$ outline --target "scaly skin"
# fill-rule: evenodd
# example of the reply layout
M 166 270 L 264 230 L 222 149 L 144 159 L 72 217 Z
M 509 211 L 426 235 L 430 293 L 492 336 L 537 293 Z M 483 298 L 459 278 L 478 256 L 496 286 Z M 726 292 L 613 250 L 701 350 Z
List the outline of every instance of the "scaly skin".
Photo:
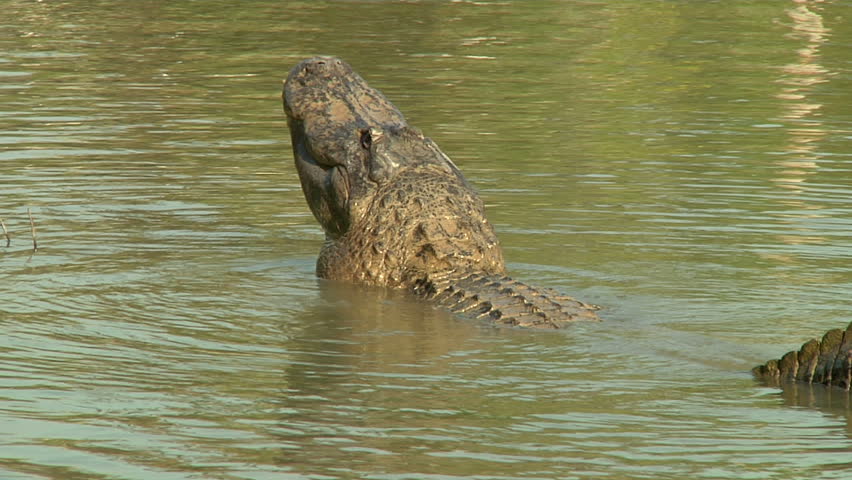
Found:
M 788 352 L 780 359 L 770 361 L 753 369 L 754 374 L 773 383 L 780 384 L 787 382 L 798 382 L 838 387 L 849 392 L 852 382 L 852 323 L 845 329 L 834 329 L 827 332 L 821 340 L 813 339 L 803 344 L 800 350 Z
M 296 64 L 285 82 L 283 97 L 297 170 L 308 205 L 326 233 L 326 241 L 317 263 L 317 275 L 326 279 L 409 290 L 451 310 L 506 325 L 555 329 L 577 320 L 598 320 L 595 307 L 550 290 L 531 287 L 507 277 L 500 244 L 485 214 L 482 201 L 450 159 L 432 141 L 407 124 L 402 114 L 378 91 L 370 87 L 348 64 L 334 57 L 315 57 Z

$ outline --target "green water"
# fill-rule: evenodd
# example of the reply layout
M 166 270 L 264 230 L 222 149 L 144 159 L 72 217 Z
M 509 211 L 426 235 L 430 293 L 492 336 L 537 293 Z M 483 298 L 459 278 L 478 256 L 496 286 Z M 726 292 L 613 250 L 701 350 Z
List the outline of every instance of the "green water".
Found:
M 847 396 L 803 388 L 781 392 L 752 380 L 748 369 L 852 320 L 852 3 L 839 1 L 623 1 L 379 2 L 163 1 L 109 2 L 4 0 L 0 31 L 0 215 L 9 230 L 10 246 L 0 237 L 0 479 L 589 479 L 845 479 L 852 475 L 852 417 Z M 514 276 L 603 305 L 606 322 L 553 333 L 490 329 L 392 293 L 330 286 L 316 280 L 312 268 L 323 238 L 301 195 L 280 103 L 281 81 L 296 61 L 315 54 L 339 55 L 349 62 L 451 156 L 483 196 Z M 33 213 L 39 249 L 33 253 L 28 208 Z

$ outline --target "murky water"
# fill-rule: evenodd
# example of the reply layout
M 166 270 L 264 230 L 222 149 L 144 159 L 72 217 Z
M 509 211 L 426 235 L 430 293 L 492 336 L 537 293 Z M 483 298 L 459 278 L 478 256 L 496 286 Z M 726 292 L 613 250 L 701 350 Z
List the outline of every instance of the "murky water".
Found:
M 848 397 L 805 388 L 781 392 L 754 382 L 747 370 L 851 319 L 852 260 L 852 3 L 836 1 L 740 2 L 49 2 L 6 0 L 0 29 L 0 215 L 9 230 L 10 246 L 0 243 L 0 479 L 332 479 L 685 478 L 734 479 L 848 478 L 852 472 L 852 424 Z M 319 53 L 343 56 L 450 155 L 484 196 L 514 276 L 604 305 L 606 321 L 556 334 L 487 328 L 393 293 L 332 287 L 314 279 L 313 265 L 323 237 L 302 199 L 280 104 L 280 81 L 299 59 Z M 39 248 L 33 253 L 28 208 L 33 214 Z

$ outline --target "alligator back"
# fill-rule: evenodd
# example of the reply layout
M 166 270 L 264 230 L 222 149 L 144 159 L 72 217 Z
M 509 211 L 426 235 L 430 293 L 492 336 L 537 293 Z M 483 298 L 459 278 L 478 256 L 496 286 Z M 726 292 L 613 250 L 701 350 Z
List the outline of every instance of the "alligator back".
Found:
M 414 292 L 454 312 L 468 315 L 502 325 L 550 329 L 560 329 L 578 320 L 595 321 L 600 320 L 596 313 L 598 306 L 585 303 L 551 289 L 530 286 L 504 275 L 490 275 L 478 273 L 472 273 L 462 276 L 452 273 L 441 275 L 433 275 L 416 283 Z

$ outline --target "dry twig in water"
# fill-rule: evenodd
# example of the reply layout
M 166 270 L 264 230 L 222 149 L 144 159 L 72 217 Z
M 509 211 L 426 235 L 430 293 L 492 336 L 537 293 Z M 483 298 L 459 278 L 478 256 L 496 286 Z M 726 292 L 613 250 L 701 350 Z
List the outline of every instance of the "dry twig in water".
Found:
M 2 227 L 3 233 L 6 240 L 6 247 L 8 248 L 10 245 L 11 240 L 6 227 L 5 224 L 1 218 L 0 219 L 0 227 Z
M 30 208 L 27 209 L 30 222 L 32 239 L 33 243 L 33 251 L 36 251 L 38 249 L 36 235 L 36 231 L 32 214 L 31 213 Z

